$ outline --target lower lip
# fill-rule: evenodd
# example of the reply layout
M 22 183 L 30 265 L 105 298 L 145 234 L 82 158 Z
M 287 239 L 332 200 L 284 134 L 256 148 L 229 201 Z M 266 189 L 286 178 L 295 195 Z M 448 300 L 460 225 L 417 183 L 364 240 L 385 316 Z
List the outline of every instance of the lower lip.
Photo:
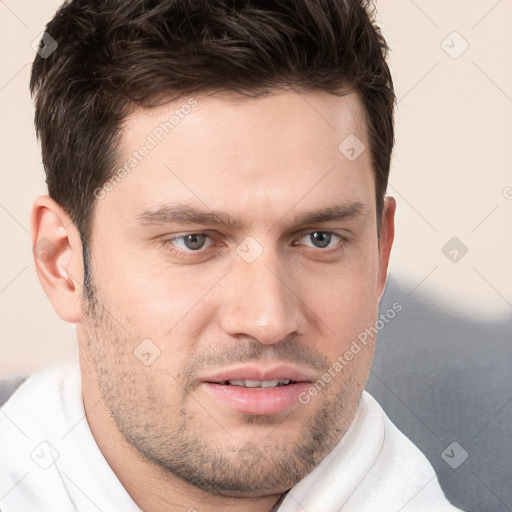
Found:
M 203 383 L 205 390 L 213 396 L 237 411 L 254 415 L 271 415 L 280 413 L 286 411 L 294 405 L 298 404 L 298 397 L 300 393 L 308 389 L 311 383 L 306 382 L 300 382 L 284 386 L 269 388 L 247 388 L 240 386 L 216 384 L 217 383 Z

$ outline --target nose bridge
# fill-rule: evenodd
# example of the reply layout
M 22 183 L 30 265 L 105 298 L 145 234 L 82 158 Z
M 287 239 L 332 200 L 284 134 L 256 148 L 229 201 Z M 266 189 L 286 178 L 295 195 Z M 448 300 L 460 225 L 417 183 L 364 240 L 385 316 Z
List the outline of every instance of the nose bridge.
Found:
M 303 332 L 305 325 L 305 319 L 301 311 L 299 298 L 293 293 L 293 282 L 288 284 L 279 255 L 276 250 L 266 247 L 254 261 L 248 262 L 243 256 L 237 257 L 232 271 L 229 276 L 229 288 L 226 295 L 222 320 L 222 324 L 225 331 L 232 336 L 245 335 L 252 337 L 261 343 L 268 344 L 276 343 L 293 333 L 297 334 Z

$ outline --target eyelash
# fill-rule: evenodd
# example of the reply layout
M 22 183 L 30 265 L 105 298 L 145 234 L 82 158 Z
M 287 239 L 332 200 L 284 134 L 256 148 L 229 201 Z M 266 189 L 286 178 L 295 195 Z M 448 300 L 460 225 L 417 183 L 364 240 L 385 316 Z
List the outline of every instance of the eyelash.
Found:
M 206 252 L 211 246 L 205 249 L 199 249 L 195 251 L 185 251 L 177 249 L 173 244 L 175 242 L 179 240 L 184 240 L 185 237 L 189 235 L 204 235 L 213 241 L 212 237 L 206 233 L 202 232 L 192 232 L 168 238 L 163 241 L 164 245 L 168 247 L 168 251 L 174 255 L 184 259 L 192 259 Z M 328 234 L 339 239 L 338 243 L 332 247 L 326 249 L 310 247 L 310 248 L 315 249 L 324 255 L 329 255 L 340 251 L 347 239 L 338 233 L 330 231 L 314 230 L 315 231 L 310 231 L 300 236 L 299 240 L 314 233 L 319 233 Z

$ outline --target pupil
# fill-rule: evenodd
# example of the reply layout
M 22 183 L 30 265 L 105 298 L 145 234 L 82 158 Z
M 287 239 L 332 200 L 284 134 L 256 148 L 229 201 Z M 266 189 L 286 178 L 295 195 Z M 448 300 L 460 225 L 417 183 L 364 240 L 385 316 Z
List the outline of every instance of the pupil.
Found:
M 328 246 L 331 240 L 331 234 L 323 232 L 314 232 L 316 233 L 312 233 L 313 240 L 316 246 L 322 248 Z
M 204 245 L 205 237 L 205 235 L 201 234 L 191 234 L 186 236 L 184 240 L 187 247 L 192 250 L 199 249 Z

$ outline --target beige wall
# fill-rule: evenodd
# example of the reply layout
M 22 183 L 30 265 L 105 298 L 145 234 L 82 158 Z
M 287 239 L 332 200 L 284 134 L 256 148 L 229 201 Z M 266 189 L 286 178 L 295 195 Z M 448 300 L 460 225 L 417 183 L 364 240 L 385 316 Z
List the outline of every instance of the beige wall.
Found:
M 392 50 L 391 61 L 398 99 L 396 148 L 389 191 L 398 201 L 397 237 L 390 272 L 417 293 L 434 293 L 445 307 L 464 315 L 493 320 L 511 316 L 512 308 L 512 80 L 510 27 L 512 22 L 512 3 L 508 0 L 436 0 L 386 0 L 378 3 L 379 19 Z M 2 171 L 0 175 L 0 230 L 2 246 L 0 272 L 0 378 L 19 373 L 30 372 L 76 353 L 74 326 L 65 324 L 55 315 L 40 286 L 34 270 L 29 233 L 29 209 L 34 198 L 45 191 L 43 170 L 33 128 L 33 110 L 28 91 L 29 71 L 34 55 L 31 44 L 59 4 L 59 0 L 0 1 L 0 102 Z M 452 237 L 456 237 L 468 247 L 468 253 L 456 263 L 450 262 L 441 249 Z

